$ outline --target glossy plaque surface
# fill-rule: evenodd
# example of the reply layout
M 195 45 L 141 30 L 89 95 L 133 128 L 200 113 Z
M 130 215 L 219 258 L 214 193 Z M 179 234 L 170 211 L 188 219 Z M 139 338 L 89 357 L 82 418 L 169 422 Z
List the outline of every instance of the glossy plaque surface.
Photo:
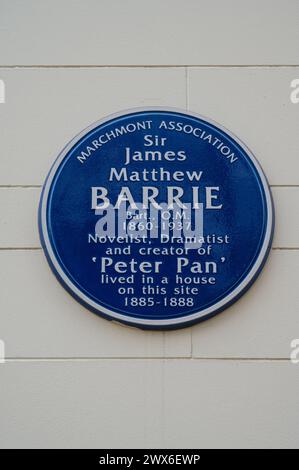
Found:
M 270 192 L 263 172 L 250 151 L 231 133 L 206 118 L 174 109 L 132 109 L 109 117 L 92 125 L 71 141 L 58 157 L 50 171 L 44 186 L 40 202 L 39 223 L 42 244 L 51 268 L 67 290 L 89 309 L 105 317 L 143 328 L 178 328 L 206 319 L 224 309 L 238 298 L 255 280 L 265 261 L 271 244 L 273 228 L 273 210 Z

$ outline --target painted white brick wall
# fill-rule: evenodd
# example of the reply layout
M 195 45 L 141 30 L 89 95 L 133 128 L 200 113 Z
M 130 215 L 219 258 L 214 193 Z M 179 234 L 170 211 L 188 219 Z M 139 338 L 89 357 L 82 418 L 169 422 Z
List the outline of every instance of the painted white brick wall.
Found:
M 291 340 L 299 336 L 299 162 L 299 106 L 290 102 L 290 81 L 299 77 L 299 3 L 295 0 L 216 0 L 210 1 L 146 0 L 53 0 L 0 0 L 0 77 L 6 85 L 6 102 L 0 106 L 0 339 L 5 341 L 7 361 L 0 365 L 0 447 L 266 447 L 298 447 L 299 415 L 297 400 L 299 389 L 299 367 L 289 362 Z M 216 317 L 191 328 L 170 332 L 145 332 L 106 321 L 87 311 L 65 292 L 51 273 L 41 250 L 37 230 L 37 207 L 41 186 L 51 164 L 63 146 L 77 133 L 94 121 L 110 113 L 131 107 L 148 105 L 173 106 L 192 110 L 220 122 L 241 138 L 256 154 L 267 174 L 273 193 L 276 211 L 276 231 L 271 255 L 258 281 L 235 305 Z

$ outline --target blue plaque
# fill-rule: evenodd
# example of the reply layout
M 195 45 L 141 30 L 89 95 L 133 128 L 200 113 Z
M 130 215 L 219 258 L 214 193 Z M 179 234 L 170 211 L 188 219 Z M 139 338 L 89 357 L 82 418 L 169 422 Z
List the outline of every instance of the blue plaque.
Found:
M 71 141 L 60 154 L 48 174 L 40 199 L 39 222 L 41 242 L 50 266 L 61 283 L 77 300 L 94 312 L 108 319 L 143 328 L 164 329 L 184 327 L 209 318 L 224 309 L 238 299 L 254 281 L 263 267 L 270 249 L 273 231 L 273 207 L 269 187 L 260 166 L 248 148 L 236 137 L 221 126 L 202 116 L 180 110 L 159 108 L 143 109 L 139 108 L 109 116 L 92 125 Z

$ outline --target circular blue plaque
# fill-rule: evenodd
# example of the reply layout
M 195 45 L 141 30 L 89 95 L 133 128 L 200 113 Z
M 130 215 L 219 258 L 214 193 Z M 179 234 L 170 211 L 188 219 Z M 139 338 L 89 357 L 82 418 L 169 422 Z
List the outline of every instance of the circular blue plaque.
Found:
M 274 219 L 271 194 L 261 167 L 247 147 L 223 127 L 200 115 L 175 109 L 156 108 L 142 109 L 138 108 L 110 116 L 92 125 L 71 141 L 60 154 L 51 169 L 44 185 L 40 201 L 39 224 L 41 241 L 50 266 L 61 283 L 77 300 L 94 312 L 108 319 L 143 328 L 179 328 L 207 319 L 224 309 L 240 297 L 256 278 L 265 262 L 271 245 Z

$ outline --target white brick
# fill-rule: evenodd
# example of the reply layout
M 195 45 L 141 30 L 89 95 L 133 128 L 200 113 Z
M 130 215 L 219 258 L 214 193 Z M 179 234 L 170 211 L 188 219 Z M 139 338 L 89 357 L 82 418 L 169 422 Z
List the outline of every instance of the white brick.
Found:
M 299 269 L 299 250 L 285 251 L 276 250 L 271 253 L 270 257 L 260 276 L 244 296 L 228 309 L 211 319 L 192 328 L 192 348 L 194 357 L 222 357 L 262 358 L 266 357 L 277 358 L 289 358 L 291 350 L 290 342 L 299 335 L 299 293 L 298 289 Z
M 0 368 L 1 396 L 0 404 L 1 420 L 0 426 L 1 440 L 0 447 L 9 448 L 110 448 L 143 447 L 150 442 L 158 446 L 162 430 L 161 425 L 161 375 L 154 361 L 104 360 L 106 361 L 52 362 L 23 362 L 2 364 Z
M 298 367 L 287 363 L 272 362 L 206 361 L 196 361 L 172 361 L 167 369 L 165 395 L 166 437 L 164 447 L 185 448 L 232 448 L 297 448 L 298 444 L 297 424 L 299 417 L 299 411 L 295 404 L 297 400 L 299 381 Z
M 298 157 L 299 139 L 298 126 L 299 104 L 293 104 L 290 99 L 291 88 L 290 84 L 293 79 L 299 77 L 299 67 L 287 68 L 196 68 L 189 70 L 189 109 L 215 120 L 224 126 L 240 138 L 253 152 L 263 167 L 270 184 L 299 184 L 299 161 Z
M 77 69 L 0 69 L 1 77 L 6 81 L 6 103 L 0 106 L 1 143 L 0 184 L 42 184 L 51 166 L 61 150 L 72 138 L 89 125 L 109 114 L 130 108 L 143 106 L 171 106 L 186 107 L 185 73 L 184 69 L 120 68 L 96 69 L 81 68 Z
M 291 64 L 298 63 L 298 2 L 291 0 L 254 0 L 250 2 L 237 0 L 216 0 L 209 2 L 202 0 L 189 0 L 186 5 L 179 0 L 153 0 L 149 2 L 137 0 L 100 0 L 89 0 L 87 4 L 71 0 L 45 0 L 41 2 L 37 0 L 22 1 L 14 0 L 1 0 L 0 47 L 1 64 L 56 64 L 61 65 L 70 64 L 137 65 L 152 64 L 156 65 L 179 64 Z
M 145 331 L 127 327 L 106 320 L 92 313 L 81 305 L 68 294 L 58 282 L 48 266 L 42 251 L 20 250 L 22 251 L 0 251 L 0 283 L 1 287 L 0 306 L 0 339 L 5 341 L 7 357 L 188 357 L 191 353 L 190 329 L 169 332 Z
M 2 291 L 0 299 L 1 325 L 0 338 L 5 341 L 7 356 L 12 357 L 177 357 L 188 357 L 191 351 L 190 336 L 190 329 L 167 332 L 145 332 L 111 323 L 91 313 L 72 298 L 60 285 L 48 267 L 41 251 L 0 251 L 0 280 Z M 299 327 L 298 311 L 299 303 L 297 280 L 299 276 L 299 251 L 275 250 L 259 278 L 246 294 L 230 308 L 215 317 L 192 328 L 193 348 L 193 357 L 257 357 L 288 358 L 290 353 L 290 341 L 294 338 Z
M 40 243 L 38 231 L 38 207 L 41 188 L 0 188 L 0 248 L 40 247 Z
M 298 366 L 283 362 L 218 361 L 158 360 L 108 360 L 88 361 L 8 362 L 0 366 L 0 377 L 1 447 L 8 448 L 176 448 L 296 448 L 298 442 L 297 429 L 299 412 L 296 406 L 299 382 Z
M 299 246 L 299 187 L 278 188 L 272 188 L 272 190 L 275 208 L 275 234 L 273 242 L 273 247 L 285 247 L 298 248 Z

